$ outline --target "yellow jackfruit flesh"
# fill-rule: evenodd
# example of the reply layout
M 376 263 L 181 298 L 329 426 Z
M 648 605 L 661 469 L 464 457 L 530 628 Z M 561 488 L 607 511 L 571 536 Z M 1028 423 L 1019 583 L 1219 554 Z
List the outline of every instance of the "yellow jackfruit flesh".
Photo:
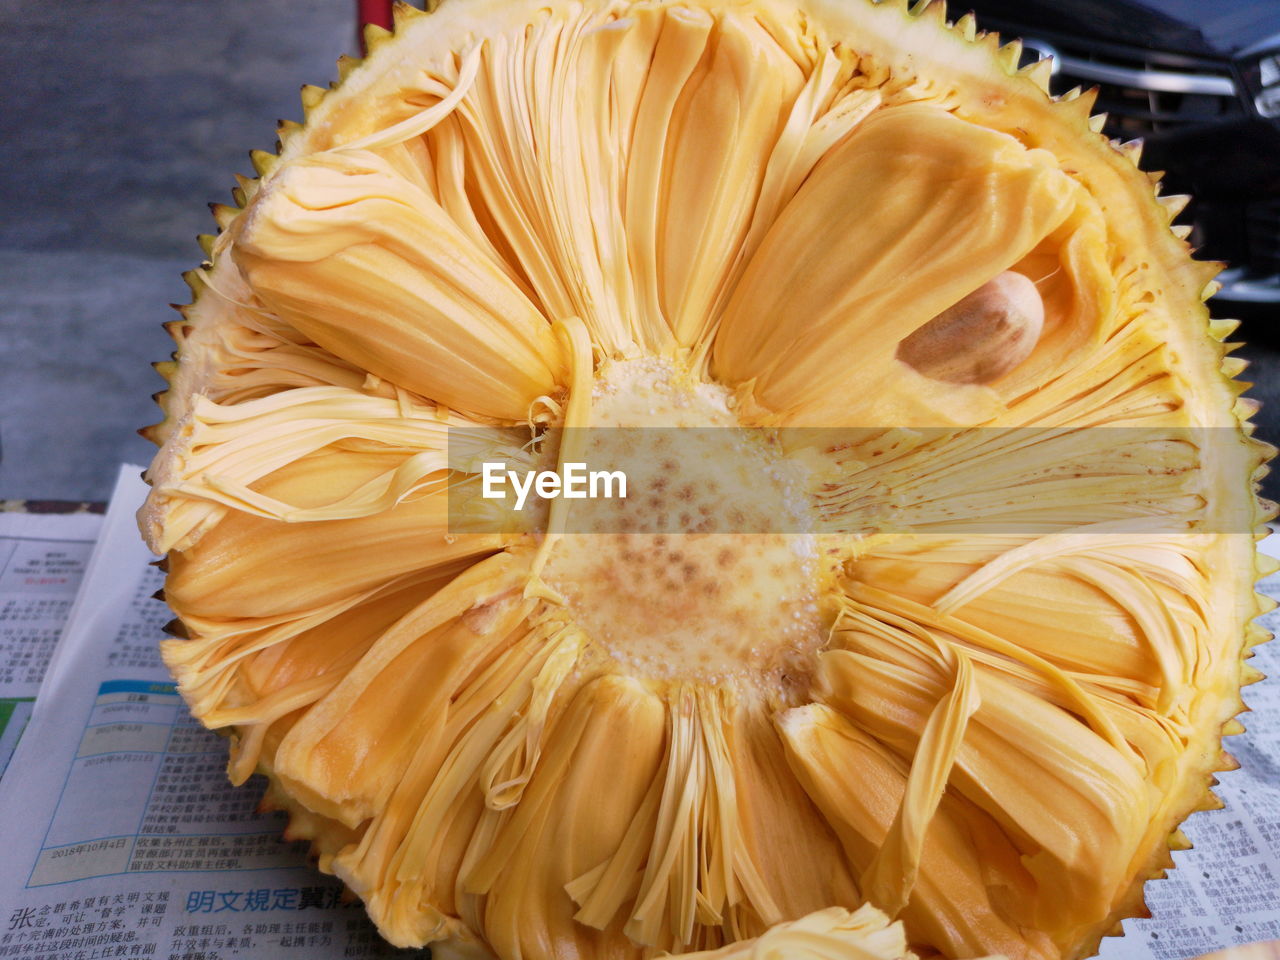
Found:
M 1251 487 L 1270 451 L 1250 438 L 1239 370 L 1203 307 L 1216 267 L 1194 261 L 1169 223 L 1182 206 L 1136 167 L 1136 149 L 1104 140 L 1087 92 L 1049 97 L 1044 64 L 1018 70 L 1019 51 L 930 5 L 854 0 L 449 0 L 429 15 L 401 6 L 394 38 L 373 31 L 370 57 L 330 92 L 305 88 L 306 124 L 281 127 L 282 145 L 224 208 L 174 335 L 149 497 L 138 519 L 151 547 L 168 555 L 165 595 L 183 626 L 163 651 L 196 718 L 232 733 L 231 778 L 265 772 L 275 803 L 396 945 L 433 944 L 438 956 L 616 960 L 701 951 L 706 958 L 1081 957 L 1142 906 L 1142 882 L 1164 869 L 1183 817 L 1214 802 L 1208 788 L 1250 672 L 1242 658 L 1258 640 L 1254 529 L 1267 517 Z M 545 526 L 457 530 L 450 498 L 484 459 L 530 464 L 530 432 L 580 427 L 751 428 L 753 438 L 658 466 L 646 489 L 649 528 L 584 534 L 581 522 L 616 520 L 617 503 L 553 501 Z M 1151 448 L 1103 452 L 1080 438 L 1102 428 L 1133 429 Z M 847 443 L 822 442 L 823 430 L 871 426 Z M 708 532 L 729 514 L 749 532 Z M 737 499 L 716 493 L 716 476 L 743 489 Z

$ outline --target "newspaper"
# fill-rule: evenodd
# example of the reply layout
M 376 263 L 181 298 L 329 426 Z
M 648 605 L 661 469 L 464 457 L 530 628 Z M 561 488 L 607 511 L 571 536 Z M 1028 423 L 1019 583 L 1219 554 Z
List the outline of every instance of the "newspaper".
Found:
M 47 960 L 152 957 L 173 960 L 229 960 L 233 958 L 357 958 L 413 954 L 386 946 L 357 902 L 344 897 L 342 884 L 309 866 L 305 844 L 282 842 L 283 815 L 257 812 L 264 784 L 259 780 L 237 790 L 226 782 L 226 741 L 193 722 L 158 656 L 157 643 L 170 612 L 154 598 L 162 577 L 139 538 L 133 516 L 145 493 L 136 466 L 122 469 L 79 596 L 49 665 L 24 733 L 0 787 L 0 959 Z
M 4 772 L 30 715 L 37 691 L 80 586 L 92 550 L 102 523 L 102 516 L 88 513 L 63 514 L 0 513 L 0 777 Z
M 193 723 L 155 651 L 161 626 L 171 614 L 152 597 L 161 581 L 136 533 L 133 514 L 144 493 L 136 467 L 125 467 L 79 596 L 32 710 L 28 727 L 0 788 L 0 952 L 0 959 L 65 960 L 135 957 L 199 960 L 412 956 L 410 951 L 394 951 L 380 939 L 358 903 L 344 900 L 341 884 L 309 867 L 303 846 L 281 841 L 282 817 L 257 812 L 261 781 L 237 790 L 227 785 L 225 741 Z M 1263 683 L 1247 690 L 1249 732 L 1228 743 L 1243 768 L 1222 777 L 1223 810 L 1194 815 L 1185 828 L 1196 848 L 1174 855 L 1180 868 L 1146 888 L 1153 919 L 1126 922 L 1127 936 L 1104 941 L 1103 960 L 1179 960 L 1235 944 L 1280 937 L 1280 685 Z M 1280 643 L 1261 647 L 1255 664 L 1266 673 L 1279 674 Z M 1280 576 L 1264 583 L 1263 590 L 1280 597 Z M 1272 536 L 1263 548 L 1280 555 L 1280 536 Z

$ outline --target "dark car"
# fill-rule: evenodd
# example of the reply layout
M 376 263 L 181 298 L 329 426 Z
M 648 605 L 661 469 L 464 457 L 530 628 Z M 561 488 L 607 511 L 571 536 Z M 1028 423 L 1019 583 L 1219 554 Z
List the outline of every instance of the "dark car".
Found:
M 1191 193 L 1195 199 L 1182 221 L 1194 224 L 1190 241 L 1202 258 L 1228 261 L 1229 267 L 1218 279 L 1225 285 L 1217 298 L 1237 302 L 1280 305 L 1280 0 L 970 0 L 982 29 L 1024 39 L 1027 60 L 1052 55 L 1054 64 L 1053 93 L 1061 93 L 1077 85 L 1100 87 L 1096 110 L 1109 113 L 1107 134 L 1122 139 L 1143 139 L 1143 168 L 1167 171 L 1164 193 Z

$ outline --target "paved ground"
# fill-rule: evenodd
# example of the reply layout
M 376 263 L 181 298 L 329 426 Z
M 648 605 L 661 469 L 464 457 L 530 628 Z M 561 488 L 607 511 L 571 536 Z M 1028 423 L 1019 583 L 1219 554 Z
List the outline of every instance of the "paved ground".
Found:
M 226 198 L 234 170 L 249 173 L 247 149 L 272 146 L 276 119 L 300 117 L 297 92 L 303 82 L 323 84 L 334 76 L 333 61 L 352 46 L 350 0 L 149 0 L 105 3 L 100 0 L 60 0 L 55 4 L 0 0 L 0 61 L 8 65 L 0 135 L 0 387 L 0 497 L 106 498 L 118 461 L 149 459 L 151 448 L 133 432 L 156 417 L 148 395 L 161 386 L 147 363 L 166 357 L 170 344 L 158 325 L 173 316 L 166 303 L 187 299 L 179 274 L 201 258 L 192 238 L 212 226 L 204 203 Z M 1265 410 L 1261 434 L 1280 443 L 1280 340 L 1249 347 Z M 1280 318 L 1252 317 L 1241 334 L 1259 341 Z
M 226 201 L 234 172 L 250 173 L 247 150 L 272 147 L 277 118 L 300 119 L 299 87 L 305 82 L 324 85 L 335 75 L 334 60 L 354 43 L 351 0 L 145 0 L 138 2 L 63 0 L 49 4 L 0 0 L 0 61 L 6 64 L 4 107 L 0 112 L 0 443 L 0 497 L 105 498 L 120 460 L 146 461 L 152 448 L 133 431 L 157 418 L 149 395 L 163 384 L 147 365 L 172 349 L 159 324 L 175 316 L 166 304 L 188 300 L 180 274 L 202 258 L 193 237 L 212 228 L 206 201 Z

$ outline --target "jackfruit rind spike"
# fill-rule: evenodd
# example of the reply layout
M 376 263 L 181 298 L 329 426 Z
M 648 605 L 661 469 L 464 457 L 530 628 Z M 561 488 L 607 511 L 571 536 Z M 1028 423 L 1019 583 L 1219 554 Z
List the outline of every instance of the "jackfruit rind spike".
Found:
M 1240 681 L 1242 686 L 1246 686 L 1251 685 L 1265 679 L 1265 675 L 1256 668 L 1246 663 L 1242 663 L 1240 673 Z
M 1225 805 L 1223 801 L 1215 794 L 1210 790 L 1206 790 L 1204 796 L 1193 808 L 1195 812 L 1203 812 L 1223 809 Z M 1211 781 L 1216 784 L 1216 780 Z
M 1223 725 L 1222 732 L 1222 736 L 1234 736 L 1242 734 L 1246 732 L 1246 728 L 1240 720 L 1236 718 L 1232 718 Z
M 1236 379 L 1227 381 L 1226 387 L 1231 397 L 1236 398 L 1248 391 L 1255 385 L 1253 382 Z
M 362 34 L 366 50 L 371 54 L 393 37 L 392 31 L 378 24 L 372 23 L 365 23 Z
M 425 11 L 404 0 L 395 0 L 392 11 L 394 25 L 396 30 L 430 12 L 429 9 Z
M 216 237 L 214 234 L 199 234 L 196 239 L 199 246 L 206 258 L 211 258 Z
M 1108 117 L 1108 113 L 1101 113 L 1089 117 L 1088 124 L 1089 129 L 1094 133 L 1101 134 L 1106 124 Z
M 204 270 L 200 269 L 193 269 L 183 273 L 182 278 L 190 290 L 193 297 L 193 301 L 200 296 L 207 286 L 207 278 Z
M 1012 74 L 1018 72 L 1023 46 L 1021 39 L 1015 39 L 1000 48 L 998 57 L 999 61 L 1006 71 Z
M 1255 565 L 1255 569 L 1259 578 L 1264 578 L 1273 574 L 1280 570 L 1280 559 L 1275 558 L 1265 553 L 1259 552 Z
M 965 12 L 955 23 L 955 29 L 966 41 L 975 42 L 977 35 L 977 24 L 975 15 L 971 12 Z
M 940 28 L 946 24 L 946 0 L 918 0 L 912 11 L 912 17 L 921 18 L 934 22 Z
M 1183 831 L 1180 829 L 1171 832 L 1169 839 L 1169 846 L 1171 850 L 1177 851 L 1193 849 L 1193 844 Z
M 226 229 L 240 212 L 240 208 L 230 206 L 218 203 L 210 203 L 209 207 L 213 215 L 220 232 Z
M 1000 53 L 1001 45 L 1001 35 L 995 31 L 981 31 L 974 42 L 977 47 L 984 50 L 994 63 L 996 68 L 1006 75 L 1011 72 L 1005 64 L 1001 62 Z
M 304 113 L 304 117 L 308 117 L 320 104 L 324 99 L 329 91 L 322 87 L 308 84 L 304 84 L 301 88 L 301 102 Z
M 1255 521 L 1260 524 L 1264 525 L 1275 519 L 1280 512 L 1280 504 L 1265 498 L 1259 498 L 1257 508 L 1255 514 Z M 1275 572 L 1274 568 L 1269 572 Z
M 1223 359 L 1221 365 L 1221 371 L 1224 377 L 1230 379 L 1234 379 L 1251 365 L 1248 360 L 1243 358 L 1227 356 Z
M 344 83 L 359 66 L 363 63 L 363 59 L 344 54 L 337 59 L 338 79 L 338 84 Z
M 280 159 L 277 155 L 263 150 L 255 149 L 250 151 L 251 163 L 261 178 L 269 175 L 279 166 Z
M 1209 323 L 1209 331 L 1211 336 L 1218 341 L 1223 341 L 1240 326 L 1241 321 L 1229 319 L 1210 318 Z
M 1227 268 L 1225 263 L 1219 260 L 1192 260 L 1189 265 L 1194 277 L 1203 283 L 1203 287 L 1199 293 L 1199 297 L 1204 302 L 1222 289 L 1222 284 L 1213 279 Z
M 1049 93 L 1051 80 L 1053 75 L 1053 61 L 1050 56 L 1030 63 L 1018 72 L 1029 79 L 1045 92 Z
M 1167 218 L 1171 222 L 1184 210 L 1192 198 L 1187 194 L 1171 194 L 1158 196 L 1158 201 L 1165 210 Z
M 1092 113 L 1101 89 L 1097 86 L 1092 86 L 1087 88 L 1079 87 L 1074 88 L 1057 101 L 1062 107 L 1071 111 L 1079 120 L 1080 124 L 1086 124 Z
M 1142 138 L 1137 138 L 1119 144 L 1119 150 L 1136 168 L 1139 164 L 1144 146 L 1144 142 Z

